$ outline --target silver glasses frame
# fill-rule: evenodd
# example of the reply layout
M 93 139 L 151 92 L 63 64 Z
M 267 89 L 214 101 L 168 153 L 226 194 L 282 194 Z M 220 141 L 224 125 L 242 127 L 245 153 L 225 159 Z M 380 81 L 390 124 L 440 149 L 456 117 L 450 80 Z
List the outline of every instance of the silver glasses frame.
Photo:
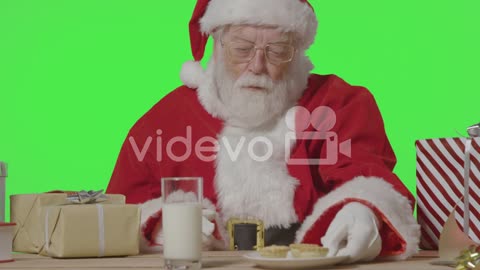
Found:
M 263 51 L 265 59 L 271 64 L 274 65 L 278 65 L 288 63 L 292 61 L 294 57 L 297 50 L 297 49 L 294 45 L 290 44 L 281 44 L 291 48 L 291 55 L 289 59 L 284 61 L 276 62 L 272 62 L 270 58 L 268 57 L 267 50 L 270 46 L 275 45 L 279 45 L 274 43 L 269 43 L 262 47 L 256 46 L 252 47 L 255 53 L 253 53 L 250 59 L 245 59 L 245 61 L 237 62 L 240 63 L 248 63 L 252 61 L 255 57 L 256 53 L 256 51 L 261 50 Z M 240 43 L 231 41 L 230 42 L 226 42 L 223 40 L 220 41 L 222 48 L 224 48 L 226 52 L 226 54 L 230 61 L 232 61 L 232 58 L 229 44 L 236 43 Z M 254 45 L 256 44 L 254 43 L 250 43 Z

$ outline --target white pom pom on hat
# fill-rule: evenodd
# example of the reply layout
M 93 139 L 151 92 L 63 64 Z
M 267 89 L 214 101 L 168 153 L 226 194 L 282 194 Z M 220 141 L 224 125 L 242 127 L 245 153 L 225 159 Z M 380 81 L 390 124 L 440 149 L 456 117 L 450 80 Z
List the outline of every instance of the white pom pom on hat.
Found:
M 306 49 L 313 43 L 316 33 L 318 22 L 312 7 L 306 0 L 198 0 L 189 24 L 190 37 L 192 52 L 195 62 L 189 61 L 183 65 L 180 76 L 183 83 L 190 88 L 198 88 L 205 76 L 205 72 L 199 63 L 203 57 L 208 38 L 215 28 L 225 25 L 244 24 L 256 25 L 275 26 L 287 32 L 295 32 L 300 42 L 300 49 Z
M 202 67 L 199 61 L 186 61 L 182 66 L 181 72 L 180 75 L 181 80 L 187 87 L 192 88 L 198 88 L 201 84 L 203 80 L 205 72 Z

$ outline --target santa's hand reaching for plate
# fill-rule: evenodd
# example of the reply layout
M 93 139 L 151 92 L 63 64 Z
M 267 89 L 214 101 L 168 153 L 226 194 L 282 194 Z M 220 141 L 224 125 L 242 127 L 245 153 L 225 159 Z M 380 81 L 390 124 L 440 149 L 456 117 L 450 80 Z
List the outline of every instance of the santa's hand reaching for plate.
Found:
M 376 258 L 380 253 L 382 246 L 382 241 L 379 232 L 379 222 L 374 212 L 368 207 L 360 203 L 354 202 L 346 205 L 339 211 L 331 223 L 325 235 L 321 240 L 322 244 L 329 249 L 328 256 L 349 256 L 349 259 L 344 262 L 349 263 L 363 261 L 370 261 Z

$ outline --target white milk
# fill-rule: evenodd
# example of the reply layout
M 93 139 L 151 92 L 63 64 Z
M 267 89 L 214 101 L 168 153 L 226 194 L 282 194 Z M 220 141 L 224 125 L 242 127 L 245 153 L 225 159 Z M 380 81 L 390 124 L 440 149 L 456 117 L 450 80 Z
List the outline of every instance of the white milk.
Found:
M 200 203 L 174 203 L 172 204 L 164 204 L 162 210 L 164 245 L 164 258 L 176 260 L 198 260 L 201 258 L 202 236 L 202 216 Z

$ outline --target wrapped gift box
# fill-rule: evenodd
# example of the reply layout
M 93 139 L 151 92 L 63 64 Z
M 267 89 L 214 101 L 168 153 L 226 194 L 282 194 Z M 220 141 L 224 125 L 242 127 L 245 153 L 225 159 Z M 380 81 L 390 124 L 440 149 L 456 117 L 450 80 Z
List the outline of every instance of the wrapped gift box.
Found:
M 480 233 L 480 137 L 473 138 L 445 138 L 420 140 L 416 141 L 417 164 L 417 215 L 418 221 L 421 226 L 421 232 L 420 249 L 437 249 L 440 234 L 450 213 L 454 210 L 456 220 L 460 228 L 474 241 L 479 243 Z
M 71 204 L 72 202 L 68 199 L 69 193 L 44 193 L 40 194 L 30 194 L 14 195 L 10 196 L 10 220 L 17 224 L 14 231 L 13 250 L 17 252 L 35 253 L 39 253 L 40 249 L 44 246 L 45 237 L 42 225 L 42 207 L 49 206 L 53 206 Z M 105 204 L 125 204 L 125 195 L 106 195 L 106 200 L 100 203 Z
M 60 258 L 99 257 L 120 256 L 135 255 L 139 253 L 140 221 L 140 208 L 136 205 L 96 204 L 85 204 L 81 205 L 51 206 L 42 207 L 42 222 L 45 241 L 45 245 L 41 248 L 40 253 L 42 255 Z

